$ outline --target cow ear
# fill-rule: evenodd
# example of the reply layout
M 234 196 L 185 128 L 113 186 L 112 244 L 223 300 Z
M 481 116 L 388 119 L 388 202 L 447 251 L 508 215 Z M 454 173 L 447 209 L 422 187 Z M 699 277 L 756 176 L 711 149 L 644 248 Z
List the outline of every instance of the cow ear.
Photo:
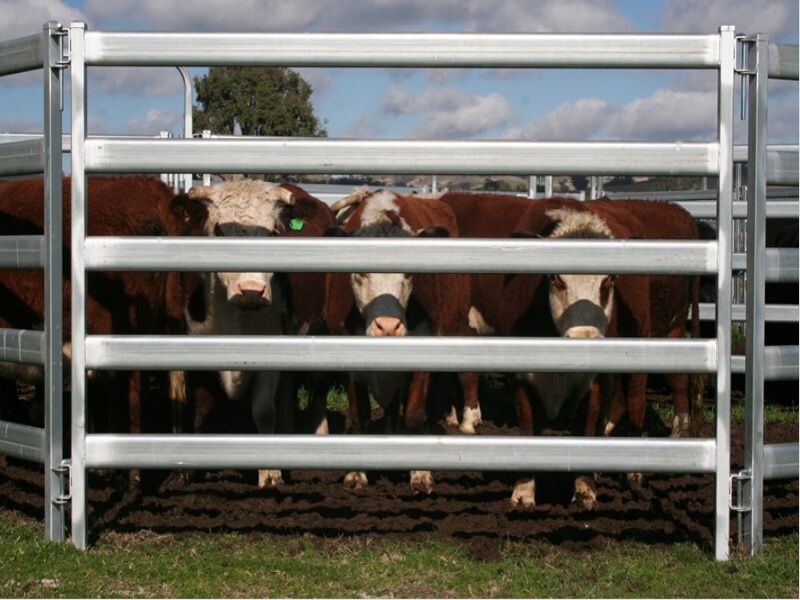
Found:
M 439 226 L 432 226 L 417 231 L 415 235 L 418 237 L 434 237 L 445 238 L 450 237 L 450 233 L 446 228 Z
M 330 227 L 326 229 L 324 233 L 324 237 L 350 237 L 350 234 L 340 226 L 333 226 L 335 227 Z
M 181 194 L 174 197 L 170 203 L 170 212 L 178 223 L 179 230 L 185 235 L 196 235 L 202 233 L 206 222 L 208 218 L 208 206 L 210 202 L 205 198 L 195 198 L 190 194 Z

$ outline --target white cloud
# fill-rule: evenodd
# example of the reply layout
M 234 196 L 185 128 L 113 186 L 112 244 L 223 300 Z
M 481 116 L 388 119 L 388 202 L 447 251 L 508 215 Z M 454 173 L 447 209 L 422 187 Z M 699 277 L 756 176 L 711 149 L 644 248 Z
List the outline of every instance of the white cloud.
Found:
M 148 96 L 164 96 L 182 94 L 184 89 L 183 79 L 176 68 L 168 67 L 140 67 L 136 68 L 113 67 L 107 68 L 90 69 L 89 74 L 90 93 L 95 84 L 105 93 L 130 95 L 133 91 L 137 94 Z
M 407 0 L 401 2 L 387 0 L 238 0 L 234 11 L 227 0 L 174 0 L 168 3 L 161 0 L 86 0 L 88 17 L 106 27 L 110 25 L 129 29 L 139 27 L 163 30 L 208 31 L 415 31 L 425 28 L 438 30 L 458 28 L 467 31 L 508 32 L 575 31 L 628 31 L 632 29 L 632 22 L 620 13 L 612 0 L 539 0 L 534 3 L 527 0 L 497 0 L 493 2 L 473 0 Z
M 24 119 L 10 119 L 0 120 L 0 132 L 5 133 L 37 133 L 41 134 L 43 131 L 43 124 L 42 120 Z
M 177 129 L 182 122 L 182 117 L 176 113 L 157 109 L 150 109 L 143 118 L 135 118 L 126 122 L 124 133 L 128 134 L 143 135 L 158 135 L 160 131 L 172 131 Z
M 512 139 L 557 140 L 581 140 L 591 138 L 605 127 L 610 119 L 620 108 L 611 105 L 605 100 L 594 98 L 583 98 L 573 102 L 565 102 L 543 117 L 536 119 L 527 126 L 511 129 L 506 132 L 504 137 Z
M 664 32 L 687 33 L 706 33 L 715 31 L 721 25 L 735 25 L 737 32 L 750 33 L 766 33 L 777 41 L 797 40 L 798 7 L 797 0 L 666 0 L 661 17 L 661 27 Z
M 507 99 L 498 93 L 492 93 L 485 96 L 474 95 L 455 88 L 428 88 L 418 93 L 412 93 L 393 85 L 384 96 L 381 103 L 383 114 L 391 116 L 426 115 L 425 121 L 408 131 L 409 137 L 443 139 L 471 137 L 485 133 L 497 127 L 509 125 L 514 119 L 513 111 Z
M 44 23 L 51 20 L 60 22 L 65 26 L 72 20 L 80 20 L 85 18 L 83 12 L 61 0 L 0 0 L 0 39 L 5 40 L 41 32 Z

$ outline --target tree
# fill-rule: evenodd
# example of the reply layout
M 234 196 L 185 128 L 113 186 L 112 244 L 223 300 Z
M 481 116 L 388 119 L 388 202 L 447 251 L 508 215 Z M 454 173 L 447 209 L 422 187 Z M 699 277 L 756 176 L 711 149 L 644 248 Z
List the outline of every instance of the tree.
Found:
M 194 79 L 198 105 L 193 108 L 194 130 L 209 129 L 215 134 L 230 135 L 234 133 L 234 120 L 240 124 L 242 135 L 275 136 L 326 137 L 327 132 L 314 113 L 310 99 L 313 89 L 296 71 L 281 67 L 224 67 L 211 67 L 207 75 Z

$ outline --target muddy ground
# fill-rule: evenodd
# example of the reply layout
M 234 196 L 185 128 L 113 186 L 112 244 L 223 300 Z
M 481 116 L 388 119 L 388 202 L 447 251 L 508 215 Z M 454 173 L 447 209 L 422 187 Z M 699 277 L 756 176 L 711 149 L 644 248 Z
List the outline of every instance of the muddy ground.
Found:
M 624 475 L 610 474 L 598 476 L 598 506 L 590 512 L 570 507 L 572 480 L 567 474 L 541 474 L 537 479 L 537 505 L 533 510 L 510 509 L 509 499 L 515 476 L 509 473 L 435 472 L 436 490 L 429 496 L 412 494 L 406 472 L 369 473 L 370 487 L 354 493 L 341 487 L 343 472 L 299 471 L 284 474 L 285 483 L 280 489 L 258 490 L 255 472 L 228 470 L 196 474 L 192 482 L 160 472 L 145 472 L 140 490 L 130 491 L 126 472 L 93 473 L 90 477 L 90 518 L 93 538 L 105 531 L 134 532 L 145 529 L 172 533 L 230 531 L 283 535 L 423 537 L 468 542 L 475 555 L 492 554 L 503 540 L 543 539 L 571 548 L 602 546 L 610 540 L 632 540 L 652 544 L 692 542 L 709 549 L 713 544 L 713 503 L 714 481 L 711 475 L 648 475 L 643 489 L 635 493 L 628 485 Z M 41 520 L 43 487 L 41 467 L 9 458 L 0 467 L 0 510 L 13 510 Z M 765 534 L 783 535 L 798 531 L 798 480 L 765 482 Z M 766 429 L 766 443 L 798 441 L 798 423 L 770 424 Z M 514 424 L 485 422 L 479 429 L 480 435 L 514 434 Z M 742 425 L 733 425 L 734 464 L 741 465 Z M 651 437 L 666 435 L 666 428 L 652 411 L 648 420 Z M 703 436 L 714 434 L 710 423 L 704 426 Z

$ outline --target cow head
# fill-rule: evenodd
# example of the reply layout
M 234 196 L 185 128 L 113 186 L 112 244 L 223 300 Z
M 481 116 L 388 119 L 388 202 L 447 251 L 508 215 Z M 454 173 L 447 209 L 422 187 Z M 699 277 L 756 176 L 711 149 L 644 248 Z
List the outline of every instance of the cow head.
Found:
M 413 287 L 413 275 L 405 273 L 351 273 L 350 282 L 357 309 L 364 319 L 367 336 L 403 336 L 407 334 L 406 312 Z M 380 237 L 410 238 L 415 237 L 445 237 L 449 234 L 445 228 L 435 226 L 414 231 L 401 216 L 393 193 L 384 191 L 366 194 L 359 190 L 355 194 L 357 203 L 364 203 L 361 211 L 345 215 L 343 225 L 328 229 L 325 236 Z M 342 210 L 334 204 L 333 210 Z M 353 203 L 344 203 L 340 202 L 344 207 Z
M 605 336 L 614 308 L 614 288 L 616 277 L 612 275 L 570 274 L 550 274 L 549 279 L 549 300 L 553 321 L 560 336 L 571 338 L 601 338 Z M 613 238 L 612 234 L 605 222 L 593 213 L 568 209 L 556 209 L 547 212 L 548 217 L 558 223 L 549 238 Z
M 261 181 L 244 180 L 191 188 L 185 196 L 180 196 L 173 200 L 172 210 L 174 214 L 181 215 L 185 224 L 185 235 L 205 235 L 217 237 L 264 237 L 280 234 L 284 226 L 281 219 L 281 212 L 295 201 L 290 189 Z M 272 299 L 272 273 L 257 272 L 243 273 L 219 272 L 214 275 L 225 291 L 227 299 L 230 303 L 244 309 L 257 309 L 269 304 Z

